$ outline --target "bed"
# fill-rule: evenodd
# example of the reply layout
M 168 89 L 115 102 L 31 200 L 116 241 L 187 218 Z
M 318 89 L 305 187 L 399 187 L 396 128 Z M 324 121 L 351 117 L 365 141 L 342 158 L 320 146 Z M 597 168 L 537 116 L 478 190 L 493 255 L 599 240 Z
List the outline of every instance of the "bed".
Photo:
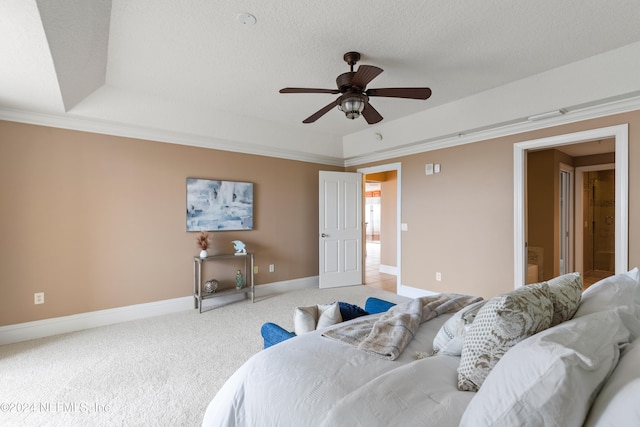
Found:
M 482 302 L 473 301 L 456 311 L 438 313 L 427 320 L 422 319 L 398 355 L 376 354 L 340 337 L 367 325 L 386 323 L 407 308 L 400 304 L 385 313 L 361 317 L 289 339 L 256 354 L 231 376 L 209 404 L 203 419 L 203 426 L 405 426 L 560 425 L 565 426 L 640 425 L 640 409 L 636 399 L 640 392 L 640 347 L 634 341 L 640 333 L 640 293 L 638 283 L 638 269 L 602 280 L 582 293 L 579 274 L 565 275 L 547 282 L 527 286 Z M 414 305 L 427 306 L 424 298 Z

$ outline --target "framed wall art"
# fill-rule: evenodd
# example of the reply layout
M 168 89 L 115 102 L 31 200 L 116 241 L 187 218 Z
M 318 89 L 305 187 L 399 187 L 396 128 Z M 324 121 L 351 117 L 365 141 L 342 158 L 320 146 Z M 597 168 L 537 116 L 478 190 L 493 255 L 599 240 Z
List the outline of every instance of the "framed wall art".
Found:
M 187 178 L 186 199 L 186 219 L 187 231 L 216 231 L 239 230 L 253 230 L 253 183 L 244 182 Z

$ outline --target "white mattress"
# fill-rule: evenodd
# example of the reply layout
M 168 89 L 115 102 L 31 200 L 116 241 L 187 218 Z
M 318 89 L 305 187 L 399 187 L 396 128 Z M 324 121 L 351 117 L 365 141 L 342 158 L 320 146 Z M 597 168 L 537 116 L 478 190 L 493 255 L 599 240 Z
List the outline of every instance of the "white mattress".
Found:
M 202 426 L 352 426 L 387 426 L 392 425 L 457 426 L 467 405 L 475 393 L 459 391 L 457 387 L 457 369 L 459 357 L 441 355 L 415 360 L 416 352 L 431 352 L 433 339 L 441 326 L 452 314 L 446 314 L 422 324 L 414 338 L 396 361 L 389 361 L 361 351 L 345 344 L 325 338 L 317 331 L 288 340 L 264 350 L 250 358 L 223 386 L 207 408 Z

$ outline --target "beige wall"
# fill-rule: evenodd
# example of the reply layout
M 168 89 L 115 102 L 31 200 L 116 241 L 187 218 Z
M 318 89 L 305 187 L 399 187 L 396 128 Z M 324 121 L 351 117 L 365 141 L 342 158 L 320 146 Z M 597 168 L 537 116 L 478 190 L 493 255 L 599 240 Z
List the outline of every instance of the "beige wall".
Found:
M 396 162 L 402 162 L 402 222 L 408 223 L 408 231 L 402 233 L 402 285 L 439 292 L 462 292 L 488 297 L 514 289 L 514 252 L 513 145 L 518 142 L 615 125 L 629 123 L 629 219 L 629 267 L 640 266 L 640 228 L 635 220 L 640 214 L 640 187 L 637 183 L 640 176 L 640 111 L 628 113 L 525 133 L 358 166 L 365 167 Z M 426 163 L 441 163 L 442 172 L 438 174 L 425 176 Z M 435 281 L 435 272 L 442 272 L 442 282 Z
M 213 253 L 232 252 L 231 240 L 242 239 L 255 255 L 260 272 L 256 277 L 257 284 L 317 276 L 318 171 L 342 169 L 323 165 L 37 126 L 0 121 L 0 325 L 4 325 L 186 296 L 192 293 L 192 257 L 200 252 L 194 241 L 197 234 L 185 232 L 186 177 L 254 182 L 255 230 L 213 233 Z M 33 305 L 33 292 L 45 292 L 45 305 Z M 268 273 L 268 264 L 276 264 L 275 273 Z
M 230 251 L 230 240 L 243 239 L 256 254 L 259 284 L 317 275 L 318 170 L 340 170 L 323 165 L 13 123 L 0 122 L 0 325 L 4 325 L 190 295 L 192 287 L 192 257 L 197 254 L 195 234 L 185 232 L 185 179 L 191 177 L 250 181 L 255 183 L 255 231 L 214 233 L 214 251 Z M 402 234 L 402 285 L 435 291 L 470 293 L 487 297 L 513 289 L 513 143 L 629 122 L 629 219 L 629 267 L 640 266 L 640 228 L 635 220 L 640 213 L 640 111 L 628 113 L 368 164 L 350 168 L 402 162 L 402 219 L 410 228 Z M 441 163 L 443 172 L 427 177 L 424 172 L 425 163 Z M 33 292 L 45 291 L 45 305 L 33 305 Z M 267 273 L 267 264 L 276 263 L 276 273 Z M 435 271 L 442 272 L 442 282 L 435 281 Z

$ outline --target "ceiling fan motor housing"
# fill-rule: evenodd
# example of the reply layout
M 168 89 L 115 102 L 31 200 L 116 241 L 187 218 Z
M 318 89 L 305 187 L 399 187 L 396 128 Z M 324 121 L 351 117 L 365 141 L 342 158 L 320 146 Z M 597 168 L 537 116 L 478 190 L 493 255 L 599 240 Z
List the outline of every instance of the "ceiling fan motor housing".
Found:
M 344 93 L 351 88 L 351 84 L 353 77 L 356 73 L 352 71 L 350 72 L 346 72 L 342 74 L 341 74 L 336 78 L 336 82 L 337 86 L 340 91 L 340 92 Z

